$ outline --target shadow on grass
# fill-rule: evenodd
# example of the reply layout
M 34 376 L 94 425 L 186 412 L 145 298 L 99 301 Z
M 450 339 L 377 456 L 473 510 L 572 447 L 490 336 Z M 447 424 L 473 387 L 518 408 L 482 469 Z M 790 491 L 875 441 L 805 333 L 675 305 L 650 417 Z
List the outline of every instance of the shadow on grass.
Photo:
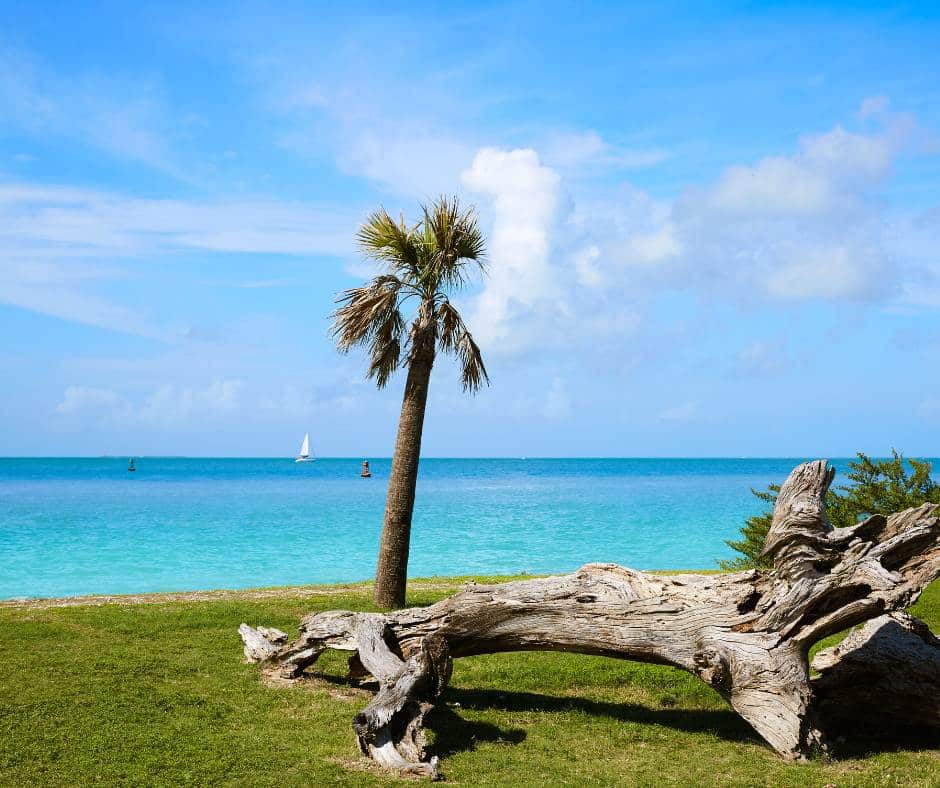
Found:
M 449 688 L 444 695 L 443 701 L 459 703 L 461 708 L 479 710 L 497 710 L 527 712 L 577 712 L 619 720 L 623 722 L 656 725 L 694 733 L 711 733 L 729 741 L 761 741 L 748 724 L 731 710 L 671 709 L 657 709 L 635 704 L 614 703 L 578 697 L 556 697 L 527 692 L 515 692 L 498 690 Z
M 482 742 L 495 742 L 516 745 L 525 740 L 527 734 L 524 730 L 513 728 L 503 728 L 492 723 L 467 720 L 445 705 L 441 704 L 434 707 L 426 718 L 426 727 L 435 733 L 433 750 L 436 755 L 444 757 L 460 752 L 475 750 L 477 745 Z
M 448 688 L 442 701 L 460 704 L 461 709 L 525 712 L 575 712 L 606 717 L 624 722 L 658 726 L 691 733 L 708 733 L 730 742 L 748 742 L 767 746 L 750 725 L 731 709 L 704 710 L 700 709 L 659 709 L 636 704 L 615 703 L 579 697 L 557 697 L 533 693 L 483 689 Z M 940 730 L 912 728 L 895 732 L 891 738 L 860 734 L 830 743 L 830 757 L 834 760 L 859 759 L 882 753 L 933 750 L 940 748 Z M 526 733 L 519 731 L 501 732 L 497 726 L 483 725 L 494 730 L 477 733 L 477 740 L 501 740 L 516 743 L 523 741 Z M 473 748 L 460 745 L 461 737 L 475 733 L 470 729 L 478 723 L 466 723 L 448 708 L 448 719 L 455 718 L 469 728 L 459 731 L 456 723 L 450 722 L 448 732 L 455 735 L 457 743 L 449 743 L 453 751 Z
M 573 712 L 605 717 L 628 723 L 658 726 L 691 733 L 707 733 L 731 742 L 748 742 L 767 746 L 746 721 L 730 709 L 662 709 L 636 704 L 616 703 L 580 697 L 552 696 L 529 692 L 449 687 L 426 718 L 426 727 L 435 733 L 434 752 L 443 757 L 465 751 L 473 751 L 480 742 L 496 742 L 516 745 L 526 740 L 526 731 L 516 728 L 503 728 L 493 723 L 467 720 L 459 715 L 458 710 L 558 713 Z M 834 760 L 862 759 L 883 753 L 940 750 L 940 730 L 919 728 L 900 730 L 895 728 L 890 738 L 865 732 L 849 736 L 830 743 L 830 758 Z M 317 674 L 319 680 L 349 688 L 374 690 L 376 686 L 372 681 L 361 684 L 336 676 Z M 445 704 L 457 705 L 457 711 Z
M 935 729 L 910 727 L 906 729 L 892 729 L 890 735 L 884 734 L 880 735 L 870 731 L 861 732 L 853 736 L 841 737 L 830 745 L 831 755 L 834 760 L 863 759 L 877 754 L 907 751 L 927 751 L 940 749 L 940 730 Z

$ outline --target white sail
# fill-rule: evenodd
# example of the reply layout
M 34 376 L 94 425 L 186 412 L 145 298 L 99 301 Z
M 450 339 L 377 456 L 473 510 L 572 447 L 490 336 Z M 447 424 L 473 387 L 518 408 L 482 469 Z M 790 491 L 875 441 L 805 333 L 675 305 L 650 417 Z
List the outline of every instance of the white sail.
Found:
M 306 433 L 300 450 L 299 457 L 304 458 L 309 457 L 309 433 Z

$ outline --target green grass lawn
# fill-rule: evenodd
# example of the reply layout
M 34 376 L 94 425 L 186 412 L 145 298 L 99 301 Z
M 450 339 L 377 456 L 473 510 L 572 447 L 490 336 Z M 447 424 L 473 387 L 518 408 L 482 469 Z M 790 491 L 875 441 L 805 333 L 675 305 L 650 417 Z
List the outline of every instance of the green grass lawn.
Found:
M 368 701 L 369 693 L 345 685 L 343 655 L 325 653 L 313 677 L 299 686 L 283 688 L 263 685 L 257 666 L 243 665 L 238 623 L 269 624 L 294 633 L 300 615 L 315 610 L 370 607 L 368 588 L 336 588 L 306 599 L 287 594 L 266 597 L 71 607 L 0 607 L 0 785 L 176 784 L 285 785 L 375 785 L 407 782 L 381 773 L 358 755 L 349 721 Z M 676 669 L 568 654 L 524 653 L 458 659 L 450 688 L 428 722 L 435 752 L 442 756 L 442 771 L 449 782 L 467 785 L 615 784 L 620 785 L 940 785 L 940 752 L 931 749 L 868 753 L 850 759 L 799 765 L 781 762 L 708 686 Z M 940 584 L 931 586 L 913 611 L 940 632 Z M 411 602 L 425 605 L 447 594 L 445 582 L 412 585 Z

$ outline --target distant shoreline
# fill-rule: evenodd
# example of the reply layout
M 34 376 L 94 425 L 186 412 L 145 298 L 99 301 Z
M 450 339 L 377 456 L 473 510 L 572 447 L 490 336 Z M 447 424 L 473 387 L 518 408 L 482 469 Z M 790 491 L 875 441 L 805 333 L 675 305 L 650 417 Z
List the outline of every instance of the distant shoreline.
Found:
M 236 589 L 222 589 L 141 593 L 137 594 L 90 594 L 73 596 L 0 599 L 0 608 L 30 608 L 39 609 L 86 606 L 166 604 L 178 602 L 195 602 L 241 600 L 261 600 L 275 598 L 296 598 L 317 597 L 346 592 L 366 591 L 372 588 L 371 579 L 352 583 L 322 584 Z M 409 589 L 426 591 L 455 590 L 468 583 L 490 584 L 547 576 L 549 575 L 519 574 L 488 576 L 464 576 L 417 578 L 408 580 Z M 648 574 L 716 574 L 722 571 L 714 569 L 690 569 L 686 570 L 650 570 Z

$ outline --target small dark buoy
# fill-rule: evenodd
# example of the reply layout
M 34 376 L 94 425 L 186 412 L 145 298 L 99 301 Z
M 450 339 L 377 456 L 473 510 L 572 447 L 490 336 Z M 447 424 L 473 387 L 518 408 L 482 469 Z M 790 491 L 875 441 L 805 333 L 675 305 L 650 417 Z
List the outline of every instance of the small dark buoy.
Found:
M 133 457 L 129 461 L 128 468 L 128 472 L 134 472 L 137 470 L 136 469 Z
M 368 478 L 372 476 L 369 466 L 369 461 L 367 460 L 362 461 L 361 477 Z

